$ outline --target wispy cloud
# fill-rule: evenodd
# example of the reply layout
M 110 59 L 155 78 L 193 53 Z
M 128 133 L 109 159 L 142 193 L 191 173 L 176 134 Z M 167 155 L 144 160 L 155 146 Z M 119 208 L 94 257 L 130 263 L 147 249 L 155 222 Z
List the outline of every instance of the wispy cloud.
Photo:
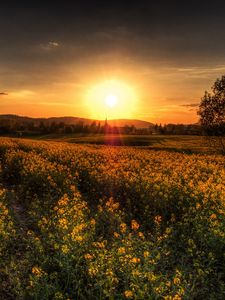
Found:
M 195 113 L 198 109 L 199 105 L 199 103 L 190 103 L 186 104 L 181 104 L 180 107 L 184 107 L 183 108 L 188 110 L 189 111 L 195 111 Z
M 60 43 L 57 41 L 47 41 L 49 42 L 40 44 L 40 48 L 45 51 L 48 51 L 53 50 L 59 47 L 60 47 Z
M 51 106 L 57 106 L 70 107 L 74 107 L 74 103 L 57 102 L 39 102 L 40 105 Z
M 36 92 L 29 90 L 18 90 L 20 91 L 15 91 L 9 94 L 13 97 L 24 98 L 33 96 L 37 93 Z
M 225 72 L 225 65 L 218 65 L 214 67 L 191 67 L 175 68 L 171 68 L 176 72 L 178 72 L 187 76 L 191 78 L 209 78 L 218 74 L 223 73 Z
M 198 107 L 199 105 L 199 103 L 192 103 L 188 104 L 183 104 L 179 106 L 188 107 L 188 108 L 191 107 Z
M 220 66 L 210 67 L 194 67 L 180 68 L 176 68 L 177 71 L 182 72 L 190 72 L 199 74 L 204 73 L 211 73 L 216 72 L 225 71 L 225 65 L 218 65 Z
M 9 94 L 5 92 L 0 92 L 0 96 L 5 96 Z

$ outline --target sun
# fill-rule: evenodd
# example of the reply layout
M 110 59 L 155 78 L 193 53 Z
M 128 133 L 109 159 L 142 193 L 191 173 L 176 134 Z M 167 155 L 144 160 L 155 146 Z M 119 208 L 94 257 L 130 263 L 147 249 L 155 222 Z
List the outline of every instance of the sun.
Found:
M 118 101 L 118 97 L 115 95 L 110 94 L 105 97 L 105 102 L 107 106 L 112 108 L 112 107 L 116 106 Z
M 115 79 L 111 79 L 98 82 L 90 86 L 87 91 L 86 96 L 86 107 L 89 113 L 90 117 L 97 119 L 105 119 L 106 117 L 110 119 L 117 118 L 131 118 L 134 116 L 137 106 L 137 97 L 136 93 L 134 89 L 134 85 L 121 80 Z

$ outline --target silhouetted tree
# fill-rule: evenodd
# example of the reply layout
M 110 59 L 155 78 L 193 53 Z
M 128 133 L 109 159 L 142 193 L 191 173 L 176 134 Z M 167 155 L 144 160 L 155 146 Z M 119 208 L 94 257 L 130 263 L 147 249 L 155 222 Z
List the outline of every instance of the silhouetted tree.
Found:
M 39 125 L 39 130 L 41 134 L 48 134 L 49 132 L 48 128 L 47 127 L 42 120 Z
M 65 134 L 72 134 L 73 132 L 73 127 L 70 125 L 65 125 L 65 126 L 64 130 Z
M 209 140 L 211 144 L 212 142 L 214 147 L 218 147 L 221 151 L 221 152 L 225 154 L 225 74 L 220 78 L 222 79 L 217 79 L 212 87 L 212 93 L 209 93 L 206 91 L 201 101 L 198 112 L 200 116 L 200 122 L 205 134 L 210 137 Z
M 89 132 L 95 134 L 97 131 L 97 126 L 95 121 L 93 121 L 89 127 Z

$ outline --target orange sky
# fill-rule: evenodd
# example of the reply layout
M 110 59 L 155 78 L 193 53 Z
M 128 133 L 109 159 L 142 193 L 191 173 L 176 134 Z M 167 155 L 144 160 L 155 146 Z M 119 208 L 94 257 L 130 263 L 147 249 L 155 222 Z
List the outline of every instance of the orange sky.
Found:
M 193 123 L 199 121 L 196 111 L 205 90 L 209 91 L 215 80 L 225 73 L 225 39 L 223 39 L 225 22 L 225 4 L 218 6 L 205 1 L 203 7 L 199 2 L 183 1 L 149 1 L 130 1 L 129 5 L 124 1 L 82 1 L 55 1 L 54 5 L 44 1 L 15 1 L 13 6 L 7 1 L 2 3 L 0 11 L 0 114 L 15 114 L 34 117 L 73 116 L 98 119 L 113 118 L 133 118 L 158 123 Z M 107 110 L 103 99 L 108 94 L 118 93 L 118 104 L 113 108 Z M 121 88 L 105 89 L 105 82 L 116 81 Z
M 107 118 L 132 118 L 146 120 L 155 123 L 192 123 L 197 121 L 198 117 L 196 113 L 197 106 L 205 90 L 209 90 L 216 77 L 218 77 L 225 67 L 208 68 L 194 67 L 187 68 L 146 66 L 132 62 L 128 63 L 124 63 L 120 57 L 120 64 L 110 64 L 111 59 L 107 58 L 100 66 L 97 61 L 91 65 L 83 67 L 81 62 L 80 66 L 71 64 L 70 68 L 56 67 L 46 71 L 43 75 L 44 81 L 37 85 L 32 79 L 27 78 L 27 82 L 10 87 L 4 91 L 9 95 L 0 95 L 0 114 L 15 114 L 36 117 L 65 116 L 76 116 L 88 118 L 104 119 L 106 115 L 106 108 L 103 102 L 102 107 L 97 104 L 98 100 L 98 95 L 92 95 L 89 91 L 95 89 L 96 86 L 103 85 L 105 81 L 113 80 L 125 85 L 132 90 L 135 100 L 131 108 L 131 102 L 130 95 L 125 95 L 126 99 L 122 106 L 123 99 L 121 95 L 116 107 L 112 109 L 107 108 Z

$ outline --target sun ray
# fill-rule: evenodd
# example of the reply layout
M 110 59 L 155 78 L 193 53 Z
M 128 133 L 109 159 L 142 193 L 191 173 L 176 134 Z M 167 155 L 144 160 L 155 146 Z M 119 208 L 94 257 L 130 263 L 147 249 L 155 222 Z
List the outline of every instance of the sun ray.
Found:
M 114 118 L 132 118 L 135 112 L 136 107 L 137 97 L 133 87 L 125 82 L 118 80 L 108 80 L 101 82 L 94 85 L 89 88 L 86 95 L 86 106 L 92 118 L 103 119 L 107 116 L 111 119 Z

